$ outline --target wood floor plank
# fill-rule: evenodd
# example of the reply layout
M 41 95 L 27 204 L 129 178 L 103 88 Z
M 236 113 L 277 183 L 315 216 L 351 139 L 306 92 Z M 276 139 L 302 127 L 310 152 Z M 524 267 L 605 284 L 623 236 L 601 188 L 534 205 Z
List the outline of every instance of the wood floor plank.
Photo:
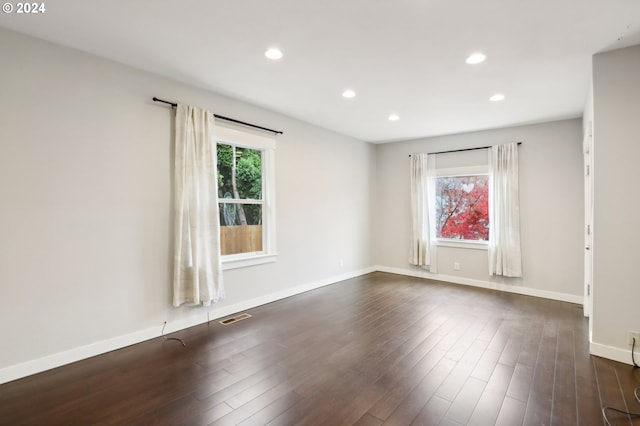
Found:
M 309 395 L 286 412 L 281 415 L 276 424 L 332 424 L 336 425 L 351 424 L 356 421 L 364 411 L 365 406 L 359 408 L 360 415 L 354 413 L 354 418 L 348 421 L 344 421 L 348 414 L 350 402 L 354 402 L 351 397 L 360 393 L 371 384 L 369 378 L 354 371 L 334 371 L 330 380 L 320 382 L 318 391 Z M 372 392 L 370 397 L 376 398 L 376 392 Z M 366 409 L 369 405 L 365 398 L 364 402 Z M 331 407 L 330 412 L 325 407 Z
M 294 392 L 289 392 L 247 418 L 238 424 L 244 426 L 260 426 L 269 424 L 274 425 L 278 423 L 272 421 L 289 409 L 303 398 Z
M 385 393 L 371 408 L 368 412 L 375 417 L 385 420 L 390 416 L 403 401 L 413 388 L 419 384 L 422 380 L 443 358 L 446 353 L 445 351 L 434 349 L 427 354 L 412 368 L 391 378 L 384 376 L 378 381 L 381 386 L 388 390 Z M 453 368 L 455 364 L 452 361 L 446 362 L 447 367 Z
M 506 393 L 507 396 L 517 399 L 526 403 L 528 399 L 531 387 L 533 377 L 534 367 L 518 363 L 515 367 L 509 386 Z
M 211 406 L 189 395 L 175 401 L 149 413 L 144 413 L 126 420 L 127 425 L 147 425 L 152 424 L 156 426 L 164 425 L 169 426 L 179 424 L 207 424 L 232 411 L 234 409 L 223 403 Z
M 496 352 L 489 350 L 485 350 L 481 356 L 479 360 L 471 374 L 471 376 L 477 378 L 481 380 L 488 381 L 492 374 L 496 365 L 501 354 L 500 352 Z
M 382 425 L 382 420 L 379 419 L 373 416 L 368 413 L 366 413 L 358 419 L 354 424 L 354 426 L 378 426 Z
M 439 363 L 431 370 L 411 392 L 407 395 L 383 424 L 386 425 L 405 425 L 410 424 L 435 393 L 445 379 L 450 375 L 451 371 L 455 365 L 453 361 L 446 359 L 441 359 Z
M 523 342 L 523 335 L 513 333 L 510 337 L 502 351 L 501 355 L 498 362 L 504 365 L 515 367 L 520 354 Z
M 485 388 L 485 389 L 477 403 L 472 414 L 467 423 L 468 425 L 479 426 L 493 425 L 496 421 L 505 396 L 502 392 L 495 390 Z
M 220 418 L 232 412 L 234 410 L 225 403 L 220 403 L 204 411 L 196 413 L 189 419 L 188 424 L 195 426 L 201 426 L 208 425 Z M 179 423 L 181 423 L 185 420 L 181 419 L 180 418 Z
M 577 402 L 576 397 L 577 393 L 573 338 L 573 332 L 569 329 L 560 329 L 558 337 L 557 353 L 555 363 L 555 380 L 553 393 L 554 397 L 552 412 L 552 424 L 577 424 L 578 420 L 577 415 Z
M 413 426 L 427 426 L 436 425 L 440 423 L 451 406 L 451 402 L 436 396 L 433 396 L 429 401 L 422 409 L 414 419 L 411 424 Z
M 466 382 L 472 370 L 467 366 L 458 364 L 453 368 L 451 372 L 437 389 L 436 395 L 442 398 L 453 402 L 454 400 Z
M 532 386 L 527 405 L 524 422 L 525 425 L 538 426 L 542 424 L 551 424 L 551 414 L 553 398 L 553 389 L 555 377 L 555 367 L 558 327 L 554 321 L 546 321 L 544 328 L 543 335 L 541 339 L 533 375 Z
M 493 424 L 497 418 L 508 388 L 512 380 L 515 368 L 502 364 L 497 364 L 484 388 L 483 393 L 474 408 L 469 421 L 470 424 L 480 425 L 487 424 Z
M 498 329 L 494 334 L 490 342 L 489 341 L 488 349 L 496 352 L 501 353 L 509 340 L 511 331 L 510 327 L 511 327 L 510 323 L 506 321 L 502 321 Z
M 463 424 L 466 424 L 473 413 L 478 402 L 482 395 L 487 383 L 481 380 L 471 377 L 469 377 L 462 389 L 458 394 L 446 414 L 447 419 Z
M 312 378 L 312 374 L 308 373 L 299 375 L 293 379 L 277 383 L 273 382 L 275 386 L 248 402 L 235 409 L 229 413 L 223 416 L 211 424 L 216 425 L 236 425 L 255 415 L 266 407 L 277 401 L 282 400 L 286 395 L 290 395 L 298 385 Z
M 263 372 L 262 366 L 259 364 L 253 364 L 249 365 L 245 364 L 245 370 L 234 374 L 229 372 L 225 369 L 221 370 L 220 374 L 213 376 L 202 377 L 201 381 L 195 385 L 193 390 L 197 399 L 206 399 L 223 390 L 238 383 L 242 383 L 252 377 L 259 378 Z M 276 370 L 275 366 L 273 370 Z
M 497 317 L 489 317 L 488 321 L 485 324 L 481 332 L 478 336 L 478 340 L 483 340 L 489 342 L 491 342 L 494 336 L 500 327 L 504 320 L 503 318 Z
M 522 330 L 521 332 L 524 338 L 520 353 L 517 360 L 517 364 L 534 368 L 538 355 L 540 343 L 543 335 L 544 327 L 544 321 L 539 318 L 537 319 L 533 319 L 528 322 L 526 329 Z
M 526 407 L 526 403 L 509 397 L 505 397 L 497 419 L 495 425 L 498 426 L 507 426 L 522 425 Z
M 602 417 L 599 392 L 591 355 L 589 355 L 588 326 L 584 327 L 580 327 L 580 322 L 574 330 L 574 338 L 576 377 L 576 391 L 578 424 L 585 425 L 602 425 Z

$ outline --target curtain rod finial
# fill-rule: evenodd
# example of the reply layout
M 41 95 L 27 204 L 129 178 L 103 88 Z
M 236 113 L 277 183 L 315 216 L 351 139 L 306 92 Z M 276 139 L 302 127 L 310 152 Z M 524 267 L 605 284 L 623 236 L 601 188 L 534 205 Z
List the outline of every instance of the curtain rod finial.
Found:
M 154 97 L 151 99 L 155 102 L 159 102 L 164 103 L 169 105 L 173 108 L 176 108 L 178 104 L 163 100 L 156 97 Z

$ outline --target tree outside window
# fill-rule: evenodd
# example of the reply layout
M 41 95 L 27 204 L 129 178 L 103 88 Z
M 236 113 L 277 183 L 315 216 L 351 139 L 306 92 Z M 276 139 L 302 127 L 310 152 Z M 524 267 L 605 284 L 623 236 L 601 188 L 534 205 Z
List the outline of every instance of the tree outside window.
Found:
M 436 178 L 436 228 L 437 238 L 461 240 L 488 241 L 489 235 L 488 198 L 488 175 L 469 175 L 467 176 L 442 176 Z

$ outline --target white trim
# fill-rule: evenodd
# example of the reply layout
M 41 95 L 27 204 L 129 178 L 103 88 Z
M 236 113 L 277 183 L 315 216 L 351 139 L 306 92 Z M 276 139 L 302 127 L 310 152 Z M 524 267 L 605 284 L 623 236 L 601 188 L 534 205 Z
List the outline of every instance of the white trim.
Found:
M 269 254 L 259 253 L 261 254 L 235 258 L 222 257 L 222 270 L 228 270 L 263 264 L 276 262 L 277 258 L 277 254 Z
M 436 167 L 436 178 L 445 177 L 458 177 L 482 175 L 488 175 L 488 164 L 481 164 L 479 165 L 456 167 L 444 168 Z
M 427 271 L 422 271 L 382 266 L 375 266 L 376 271 L 392 273 L 402 275 L 428 279 L 489 289 L 549 299 L 578 304 L 582 306 L 583 300 L 582 295 L 574 295 L 570 294 L 537 289 L 519 286 L 511 286 L 505 284 L 454 276 L 439 274 L 434 274 Z
M 0 384 L 8 382 L 64 365 L 115 350 L 161 336 L 163 326 L 159 325 L 124 335 L 100 341 L 43 357 L 13 365 L 0 369 Z M 200 313 L 189 318 L 167 323 L 165 330 L 165 334 L 171 333 L 259 306 L 325 286 L 374 272 L 376 268 L 370 267 L 300 285 L 231 305 L 218 308 L 212 307 L 207 316 L 207 309 L 200 308 Z
M 82 346 L 66 351 L 57 353 L 32 360 L 13 365 L 0 369 L 0 384 L 38 373 L 67 364 L 128 346 L 134 344 L 142 342 L 161 335 L 162 326 L 147 328 L 147 329 Z
M 217 203 L 250 204 L 262 205 L 262 250 L 258 252 L 222 255 L 222 264 L 223 270 L 227 270 L 268 263 L 277 261 L 276 244 L 276 215 L 275 192 L 275 150 L 276 144 L 275 135 L 265 136 L 261 133 L 259 134 L 248 132 L 247 129 L 238 130 L 228 127 L 216 127 L 216 142 L 220 143 L 243 147 L 260 151 L 262 155 L 262 200 L 242 199 L 219 199 Z
M 218 202 L 224 204 L 236 204 L 257 205 L 264 205 L 264 200 L 250 199 L 245 199 L 223 198 L 219 198 Z
M 276 140 L 275 135 L 271 135 L 267 136 L 263 134 L 258 134 L 249 132 L 248 129 L 238 130 L 226 126 L 218 121 L 216 121 L 215 136 L 215 141 L 248 148 L 275 150 L 276 146 Z
M 633 365 L 631 359 L 631 349 L 623 349 L 602 344 L 593 342 L 590 342 L 590 354 L 601 357 L 616 361 L 630 365 Z
M 479 241 L 469 240 L 462 240 L 446 239 L 440 238 L 436 240 L 436 246 L 458 248 L 465 249 L 484 250 L 488 250 L 488 241 L 484 241 L 478 240 Z
M 263 187 L 263 200 L 265 201 L 263 205 L 263 221 L 267 226 L 263 228 L 263 249 L 267 254 L 275 256 L 277 251 L 276 242 L 276 200 L 275 151 L 273 150 L 264 150 Z

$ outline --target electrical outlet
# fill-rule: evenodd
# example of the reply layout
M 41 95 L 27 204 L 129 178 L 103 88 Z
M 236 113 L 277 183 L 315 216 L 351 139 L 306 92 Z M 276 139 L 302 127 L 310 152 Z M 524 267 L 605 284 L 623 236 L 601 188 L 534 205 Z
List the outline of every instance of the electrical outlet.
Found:
M 453 267 L 453 269 L 457 271 L 461 270 L 461 264 L 458 262 L 454 262 Z
M 635 344 L 636 346 L 640 346 L 640 332 L 638 331 L 628 331 L 628 345 L 633 345 L 633 340 L 635 337 Z

